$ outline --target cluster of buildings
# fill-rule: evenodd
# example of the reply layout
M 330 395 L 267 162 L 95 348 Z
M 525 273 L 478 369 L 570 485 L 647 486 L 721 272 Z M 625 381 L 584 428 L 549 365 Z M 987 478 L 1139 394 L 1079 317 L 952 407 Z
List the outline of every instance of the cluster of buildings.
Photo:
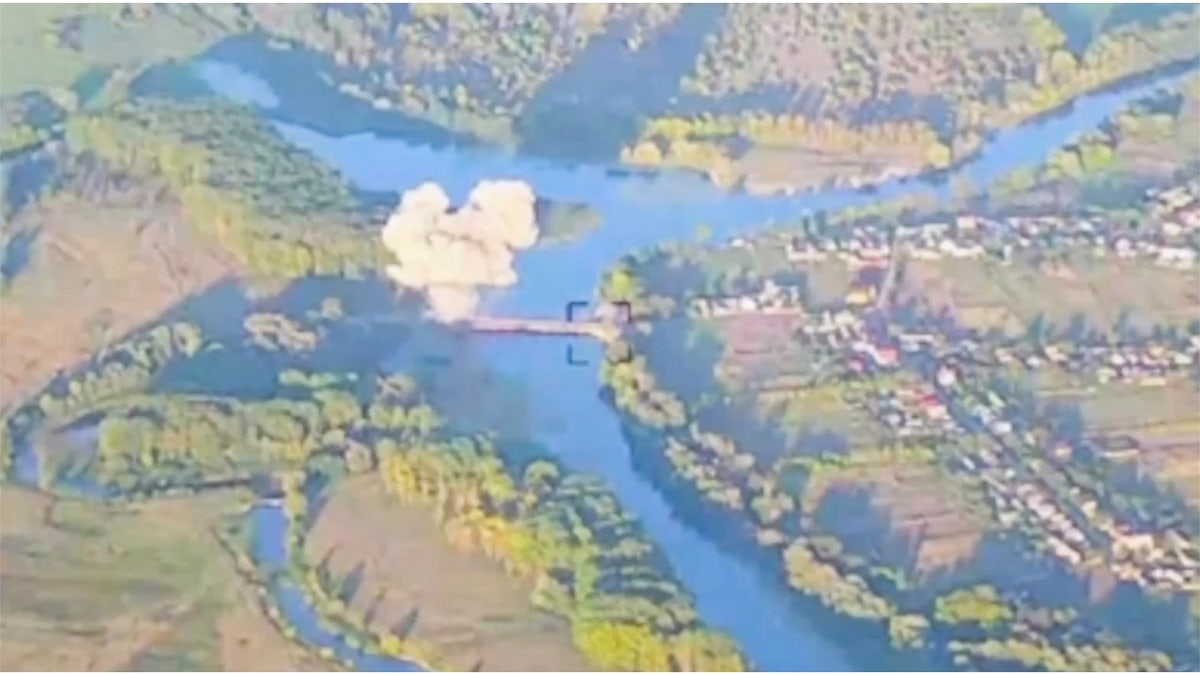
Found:
M 953 434 L 957 426 L 946 403 L 933 387 L 919 385 L 902 387 L 892 391 L 877 393 L 867 404 L 879 422 L 900 438 L 922 437 Z
M 988 494 L 1001 526 L 1012 527 L 1019 523 L 1042 531 L 1044 547 L 1052 554 L 1062 559 L 1072 567 L 1077 567 L 1083 564 L 1092 550 L 1091 543 L 1084 532 L 1063 509 L 1059 507 L 1040 484 L 1030 481 L 1022 482 L 1014 486 L 985 475 L 985 481 L 988 487 Z
M 963 472 L 982 478 L 985 494 L 1001 526 L 1034 532 L 1033 542 L 1074 569 L 1086 564 L 1105 564 L 1118 579 L 1161 590 L 1200 590 L 1200 542 L 1175 529 L 1151 533 L 1121 522 L 1101 507 L 1101 500 L 1068 469 L 1078 445 L 1063 440 L 1049 441 L 1030 430 L 1017 433 L 1012 415 L 1019 409 L 998 392 L 978 386 L 962 387 L 957 370 L 942 364 L 932 379 L 943 399 L 960 404 L 949 408 L 954 427 L 941 429 L 945 434 L 967 434 L 969 429 L 981 431 L 991 442 L 960 448 L 958 462 Z
M 1173 381 L 1195 375 L 1200 364 L 1200 334 L 1193 333 L 1172 341 L 1147 339 L 1137 343 L 1087 345 L 1062 342 L 1040 345 L 1029 343 L 1005 344 L 986 344 L 972 340 L 965 340 L 954 346 L 954 351 L 978 363 L 1030 372 L 1054 369 L 1091 380 L 1098 384 L 1118 383 L 1145 386 L 1164 386 Z
M 1051 216 L 1013 216 L 996 219 L 963 214 L 952 221 L 934 221 L 890 228 L 883 224 L 859 225 L 833 235 L 806 234 L 792 238 L 786 249 L 787 259 L 797 263 L 811 263 L 840 259 L 851 266 L 882 265 L 890 258 L 895 243 L 902 243 L 908 256 L 917 260 L 967 259 L 992 258 L 1009 263 L 1021 251 L 1085 251 L 1097 258 L 1142 259 L 1163 267 L 1182 270 L 1195 270 L 1200 262 L 1200 186 L 1190 184 L 1147 195 L 1147 220 L 1130 222 L 1115 217 Z
M 1092 441 L 1055 439 L 1041 420 L 1021 419 L 1027 412 L 1019 403 L 986 383 L 988 369 L 1063 372 L 1092 382 L 1160 386 L 1184 377 L 1200 377 L 1200 322 L 1182 331 L 1156 331 L 1154 337 L 1125 338 L 1115 343 L 1099 338 L 1027 340 L 953 339 L 942 329 L 901 328 L 865 310 L 873 305 L 878 289 L 869 283 L 853 286 L 842 307 L 807 313 L 800 290 L 769 282 L 758 292 L 725 298 L 698 298 L 689 305 L 693 317 L 712 318 L 751 314 L 786 314 L 798 317 L 796 338 L 822 357 L 813 361 L 839 369 L 838 376 L 883 376 L 898 384 L 885 391 L 877 388 L 860 402 L 892 437 L 942 439 L 956 448 L 952 466 L 980 482 L 1000 526 L 1025 530 L 1038 547 L 1072 567 L 1104 566 L 1118 579 L 1161 590 L 1200 590 L 1200 540 L 1181 528 L 1147 531 L 1140 519 L 1096 496 L 1106 479 L 1083 456 L 1108 457 L 1105 453 L 1082 453 Z M 1172 269 L 1193 270 L 1200 266 L 1200 182 L 1148 193 L 1146 207 L 1132 224 L 1115 217 L 1014 216 L 998 219 L 971 216 L 895 228 L 861 225 L 828 235 L 806 234 L 787 241 L 786 258 L 800 265 L 840 258 L 853 268 L 888 268 L 897 242 L 915 259 L 1012 259 L 1018 251 L 1091 251 L 1096 257 L 1147 260 Z M 919 373 L 915 384 L 905 375 Z M 971 436 L 976 442 L 954 443 Z
M 783 286 L 768 278 L 760 290 L 754 293 L 721 297 L 701 297 L 692 299 L 689 307 L 691 315 L 703 318 L 722 318 L 751 313 L 756 314 L 806 314 L 799 286 Z
M 1110 519 L 1104 519 L 1099 526 L 1110 539 L 1110 568 L 1118 579 L 1133 582 L 1146 587 L 1167 591 L 1184 589 L 1193 591 L 1200 590 L 1200 551 L 1195 542 L 1174 528 L 1161 533 L 1137 532 L 1117 524 Z
M 1030 425 L 1037 421 L 1018 419 L 1023 408 L 1005 394 L 986 385 L 980 374 L 1000 365 L 1092 371 L 1099 378 L 1141 378 L 1188 371 L 1200 358 L 1200 334 L 1136 345 L 1092 345 L 1012 343 L 993 345 L 981 340 L 952 341 L 941 331 L 902 330 L 890 325 L 885 328 L 849 309 L 823 311 L 807 316 L 797 336 L 813 350 L 836 357 L 822 362 L 842 364 L 847 374 L 920 373 L 916 381 L 877 391 L 862 401 L 872 415 L 893 437 L 953 440 L 973 436 L 981 442 L 957 445 L 955 464 L 965 475 L 979 479 L 999 525 L 1026 531 L 1035 545 L 1073 568 L 1103 564 L 1119 579 L 1162 591 L 1200 589 L 1200 550 L 1196 541 L 1176 529 L 1161 533 L 1139 532 L 1099 506 L 1101 501 L 1067 469 L 1078 458 L 1075 445 L 1063 440 L 1053 440 Z

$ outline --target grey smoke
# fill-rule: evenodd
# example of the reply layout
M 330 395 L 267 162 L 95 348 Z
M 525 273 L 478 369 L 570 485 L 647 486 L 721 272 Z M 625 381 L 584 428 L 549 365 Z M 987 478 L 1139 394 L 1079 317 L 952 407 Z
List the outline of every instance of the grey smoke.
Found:
M 527 183 L 513 180 L 491 180 L 478 183 L 462 207 L 452 211 L 448 196 L 437 184 L 428 182 L 405 192 L 382 230 L 383 243 L 397 261 L 386 268 L 387 275 L 401 287 L 423 292 L 427 296 L 432 315 L 443 321 L 454 321 L 472 316 L 479 303 L 481 288 L 511 286 L 518 280 L 514 267 L 515 252 L 530 247 L 537 241 L 538 233 L 535 211 L 536 195 Z

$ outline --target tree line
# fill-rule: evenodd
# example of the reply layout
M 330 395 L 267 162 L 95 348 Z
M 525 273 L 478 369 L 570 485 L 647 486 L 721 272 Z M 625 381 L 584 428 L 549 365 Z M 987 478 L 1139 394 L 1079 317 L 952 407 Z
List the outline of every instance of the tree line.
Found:
M 104 111 L 73 116 L 67 121 L 66 139 L 71 150 L 96 156 L 116 170 L 162 180 L 184 207 L 191 224 L 258 274 L 295 278 L 310 274 L 359 274 L 380 268 L 386 256 L 373 231 L 363 225 L 357 201 L 340 176 L 309 153 L 289 144 L 250 108 L 210 100 L 185 102 L 148 98 L 124 102 Z

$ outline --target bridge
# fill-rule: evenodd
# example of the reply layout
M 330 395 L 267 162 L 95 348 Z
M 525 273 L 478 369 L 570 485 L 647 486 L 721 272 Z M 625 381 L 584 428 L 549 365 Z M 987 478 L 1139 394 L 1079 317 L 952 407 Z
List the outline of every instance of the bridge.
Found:
M 552 335 L 589 337 L 609 345 L 620 336 L 620 327 L 612 323 L 594 320 L 586 321 L 571 321 L 548 319 L 477 316 L 463 321 L 462 325 L 473 332 Z
M 593 319 L 589 320 L 569 321 L 560 319 L 475 316 L 451 324 L 470 332 L 536 335 L 577 336 L 595 339 L 606 344 L 610 344 L 620 337 L 621 331 L 619 324 L 609 321 Z M 365 316 L 349 317 L 349 321 L 367 324 L 374 323 L 408 323 L 412 318 L 389 313 Z

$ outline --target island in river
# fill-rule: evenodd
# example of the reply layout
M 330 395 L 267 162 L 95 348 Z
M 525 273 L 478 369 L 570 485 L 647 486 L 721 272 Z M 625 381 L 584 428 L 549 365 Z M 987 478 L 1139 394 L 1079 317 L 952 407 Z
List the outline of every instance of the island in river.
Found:
M 597 137 L 608 143 L 605 160 L 654 145 L 667 163 L 701 169 L 724 182 L 729 152 L 750 145 L 734 174 L 774 144 L 788 152 L 830 155 L 833 171 L 783 179 L 790 187 L 873 176 L 838 159 L 829 143 L 855 148 L 910 133 L 916 141 L 894 143 L 913 170 L 949 161 L 920 122 L 940 103 L 891 125 L 868 123 L 848 132 L 826 119 L 853 109 L 855 78 L 817 73 L 796 95 L 835 103 L 768 121 L 749 104 L 731 116 L 658 109 L 640 132 L 593 99 L 570 103 L 571 79 L 522 83 L 491 102 L 513 109 L 497 117 L 522 130 L 525 155 L 421 147 L 371 138 L 329 139 L 303 127 L 267 124 L 251 109 L 206 99 L 197 83 L 162 88 L 160 56 L 108 54 L 101 88 L 51 70 L 24 80 L 14 96 L 31 127 L 10 144 L 27 154 L 6 157 L 6 205 L 19 225 L 5 231 L 5 407 L 12 475 L 58 491 L 123 493 L 148 509 L 166 493 L 212 489 L 244 496 L 256 480 L 274 477 L 285 497 L 244 515 L 246 496 L 229 497 L 213 535 L 261 603 L 257 630 L 297 636 L 320 665 L 348 658 L 360 669 L 438 666 L 446 652 L 471 655 L 453 667 L 505 668 L 522 638 L 542 645 L 511 665 L 527 666 L 545 653 L 561 670 L 586 657 L 599 666 L 621 669 L 736 669 L 748 664 L 762 669 L 844 668 L 842 625 L 881 648 L 860 656 L 895 665 L 892 642 L 940 663 L 1041 665 L 1163 665 L 1158 645 L 1132 640 L 1108 652 L 1062 626 L 1078 619 L 974 586 L 932 600 L 968 634 L 976 624 L 1014 627 L 981 640 L 934 641 L 914 605 L 870 630 L 779 597 L 778 569 L 764 568 L 722 532 L 689 527 L 694 504 L 646 464 L 656 455 L 637 443 L 633 469 L 616 419 L 596 400 L 594 372 L 562 363 L 559 339 L 465 338 L 413 318 L 401 332 L 367 330 L 353 317 L 399 311 L 374 278 L 388 260 L 378 245 L 378 218 L 361 207 L 359 190 L 398 190 L 433 177 L 458 199 L 481 178 L 519 176 L 563 207 L 564 243 L 521 254 L 518 287 L 489 299 L 491 311 L 508 315 L 559 316 L 566 302 L 591 298 L 603 271 L 620 257 L 664 240 L 690 238 L 705 223 L 716 239 L 815 207 L 866 204 L 925 186 L 890 184 L 879 195 L 841 190 L 787 200 L 722 194 L 686 181 L 535 161 L 528 154 L 598 153 L 567 141 Z M 343 84 L 380 61 L 373 51 L 376 27 L 397 20 L 414 45 L 445 32 L 466 37 L 492 26 L 529 28 L 531 55 L 510 62 L 470 39 L 455 42 L 501 73 L 519 73 L 530 63 L 560 67 L 579 41 L 557 42 L 561 20 L 578 27 L 588 47 L 564 73 L 577 78 L 596 54 L 626 54 L 635 64 L 711 31 L 720 35 L 685 87 L 698 96 L 755 99 L 733 74 L 755 71 L 767 89 L 796 76 L 771 72 L 761 44 L 748 51 L 753 68 L 733 67 L 721 52 L 754 17 L 734 8 L 605 9 L 602 16 L 538 8 L 451 10 L 372 8 L 361 16 L 369 40 L 325 43 L 321 27 L 344 20 L 341 8 L 304 8 L 292 23 L 250 9 L 191 9 L 39 14 L 55 38 L 44 43 L 57 57 L 93 54 L 109 31 L 204 23 L 196 42 L 176 41 L 168 57 L 226 40 L 210 53 L 236 55 L 244 46 L 226 36 L 264 26 L 293 45 L 290 52 L 336 69 Z M 476 558 L 456 558 L 506 590 L 501 619 L 441 630 L 437 618 L 471 597 L 471 588 L 431 598 L 440 607 L 413 612 L 363 594 L 381 584 L 376 565 L 352 543 L 332 552 L 320 519 L 335 516 L 351 485 L 378 491 L 380 515 L 428 513 L 430 528 Z M 1083 92 L 1194 54 L 1172 37 L 1192 16 L 1094 17 L 1088 38 L 1074 45 L 1046 24 L 1047 13 L 1018 7 L 1021 32 L 997 50 L 1015 72 L 1048 71 L 1051 91 L 1006 92 L 1001 109 L 1026 95 L 1034 102 L 1012 120 L 987 110 L 972 127 L 952 130 L 955 160 L 979 150 L 969 134 L 983 137 Z M 793 582 L 819 598 L 860 600 L 860 612 L 892 611 L 829 562 L 853 556 L 826 538 L 787 548 Z M 1067 144 L 1135 93 L 1079 100 L 1064 123 L 1031 127 L 991 146 L 1045 149 Z M 154 658 L 199 658 L 187 663 L 236 665 L 206 641 L 220 607 L 183 616 Z M 437 106 L 388 103 L 384 82 L 354 84 L 380 115 L 397 120 L 396 107 L 457 131 L 473 123 L 475 89 L 433 93 L 443 101 L 465 97 L 456 120 L 438 119 Z M 265 96 L 247 76 L 253 103 L 293 123 L 326 113 L 281 91 Z M 843 34 L 855 15 L 822 8 L 800 11 L 798 29 Z M 438 65 L 395 64 L 421 101 Z M 95 450 L 60 441 L 58 430 L 101 421 Z M 169 602 L 187 608 L 190 596 L 164 593 L 131 610 L 136 626 Z M 1107 61 L 1148 35 L 1168 46 L 1161 53 Z M 973 18 L 947 10 L 929 21 L 969 33 Z M 171 543 L 128 543 L 132 555 L 170 557 Z M 1022 160 L 985 146 L 980 156 L 1010 171 Z M 113 260 L 105 219 L 120 227 L 122 261 Z M 230 69 L 198 71 L 217 90 L 230 83 Z M 432 562 L 450 554 L 437 539 L 417 542 Z M 59 547 L 91 547 L 71 524 Z M 1074 155 L 1091 171 L 1104 153 L 1081 149 Z M 954 106 L 969 105 L 977 82 L 964 81 Z M 39 583 L 17 573 L 4 586 L 26 589 Z M 43 654 L 34 631 L 21 657 Z M 1048 643 L 1021 641 L 1022 631 L 1051 636 Z M 21 537 L 6 540 L 8 555 L 25 550 Z M 315 30 L 286 34 L 312 16 Z M 267 514 L 277 527 L 249 527 Z M 857 53 L 851 39 L 836 54 Z M 358 185 L 346 185 L 326 161 Z M 197 553 L 202 568 L 219 564 Z M 840 489 L 845 476 L 825 474 Z

